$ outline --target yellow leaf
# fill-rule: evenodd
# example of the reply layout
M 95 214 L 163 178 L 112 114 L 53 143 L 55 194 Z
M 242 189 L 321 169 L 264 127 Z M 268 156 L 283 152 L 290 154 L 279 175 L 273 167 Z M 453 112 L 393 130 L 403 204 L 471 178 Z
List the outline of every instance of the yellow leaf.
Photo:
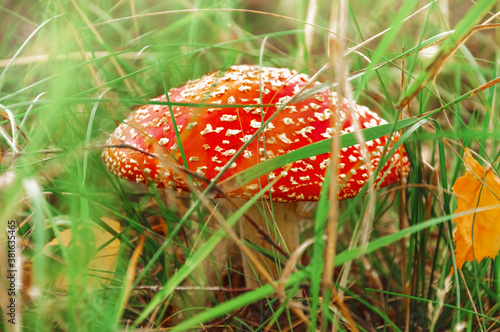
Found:
M 464 155 L 466 170 L 465 175 L 457 179 L 452 189 L 455 193 L 457 198 L 458 207 L 455 213 L 470 212 L 470 213 L 452 220 L 458 224 L 453 239 L 456 244 L 455 255 L 457 268 L 461 269 L 464 263 L 475 259 L 479 262 L 486 257 L 494 258 L 498 253 L 500 249 L 500 180 L 493 172 L 491 168 L 485 169 L 475 160 L 467 148 Z M 482 208 L 486 209 L 483 211 L 474 211 Z
M 117 265 L 118 253 L 120 246 L 120 240 L 115 238 L 112 242 L 113 235 L 101 228 L 93 225 L 89 227 L 90 231 L 86 238 L 89 242 L 85 244 L 85 247 L 81 249 L 85 257 L 81 257 L 85 264 L 85 271 L 88 276 L 88 285 L 92 288 L 96 289 L 109 284 L 113 277 Z M 67 248 L 74 244 L 74 238 L 71 229 L 67 229 L 58 233 L 58 237 L 45 245 L 43 250 L 50 255 L 50 248 L 59 246 L 60 245 Z M 63 269 L 55 282 L 55 286 L 59 289 L 68 289 L 68 280 L 66 274 Z M 104 217 L 100 219 L 119 234 L 121 225 L 117 221 Z M 105 247 L 98 251 L 97 249 L 107 243 Z
M 100 283 L 108 285 L 114 277 L 114 272 L 116 269 L 118 258 L 118 254 L 120 247 L 120 240 L 117 238 L 108 244 L 108 242 L 113 238 L 113 235 L 101 228 L 93 227 L 92 230 L 96 239 L 96 246 L 98 248 L 107 243 L 105 247 L 98 251 L 95 257 L 89 263 L 88 267 L 90 275 L 94 277 L 94 283 Z M 103 217 L 100 219 L 113 229 L 116 233 L 120 233 L 120 225 L 118 221 Z M 99 271 L 106 271 L 108 272 L 97 272 Z M 98 271 L 92 271 L 97 269 Z

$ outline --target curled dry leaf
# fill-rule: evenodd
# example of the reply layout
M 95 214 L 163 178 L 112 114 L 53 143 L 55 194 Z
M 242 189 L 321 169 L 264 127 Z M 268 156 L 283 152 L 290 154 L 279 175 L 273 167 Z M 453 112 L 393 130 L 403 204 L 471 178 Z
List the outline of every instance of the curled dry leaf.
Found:
M 464 160 L 466 168 L 466 174 L 457 179 L 452 189 L 455 193 L 457 198 L 458 207 L 455 213 L 470 211 L 472 213 L 453 219 L 457 224 L 457 228 L 453 239 L 456 244 L 455 255 L 457 268 L 461 269 L 464 263 L 475 259 L 479 262 L 486 257 L 494 258 L 498 253 L 500 249 L 500 179 L 493 172 L 491 168 L 485 169 L 475 160 L 467 148 L 464 154 Z M 474 212 L 474 209 L 480 209 L 487 208 L 483 211 Z
M 93 225 L 89 227 L 90 231 L 85 238 L 90 242 L 86 244 L 86 256 L 83 260 L 88 260 L 86 267 L 86 272 L 88 275 L 88 284 L 91 288 L 96 289 L 100 288 L 109 284 L 113 278 L 117 264 L 118 254 L 120 247 L 120 240 L 115 238 L 112 242 L 113 235 L 102 228 Z M 82 244 L 76 244 L 71 229 L 67 229 L 60 232 L 58 237 L 45 245 L 44 251 L 50 255 L 50 248 L 60 245 L 67 248 L 71 246 Z M 55 283 L 57 289 L 68 289 L 68 281 L 64 274 L 60 274 Z M 118 233 L 120 232 L 120 226 L 119 222 L 102 216 L 101 220 Z M 98 251 L 97 249 L 107 243 L 105 247 Z

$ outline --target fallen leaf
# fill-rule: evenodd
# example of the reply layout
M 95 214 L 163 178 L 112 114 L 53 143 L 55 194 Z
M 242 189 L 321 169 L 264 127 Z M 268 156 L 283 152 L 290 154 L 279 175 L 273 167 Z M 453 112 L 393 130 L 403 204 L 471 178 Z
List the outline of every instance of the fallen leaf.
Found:
M 85 238 L 89 242 L 85 244 L 85 257 L 81 258 L 85 263 L 85 271 L 88 276 L 88 286 L 94 289 L 100 288 L 109 284 L 113 278 L 116 269 L 118 258 L 118 253 L 120 246 L 120 239 L 111 240 L 114 236 L 102 228 L 94 225 L 88 227 L 90 231 Z M 72 229 L 67 229 L 58 233 L 58 236 L 44 246 L 44 252 L 54 258 L 54 254 L 51 254 L 51 249 L 60 245 L 67 248 L 75 244 L 75 239 L 73 236 Z M 55 286 L 59 289 L 68 289 L 68 283 L 67 274 L 62 271 L 55 282 Z M 120 225 L 118 221 L 103 217 L 101 220 L 118 233 L 120 232 Z M 107 243 L 107 245 L 98 251 L 98 249 Z
M 455 256 L 457 267 L 459 270 L 467 260 L 469 262 L 475 259 L 479 262 L 486 257 L 494 258 L 498 253 L 500 249 L 500 179 L 495 175 L 490 167 L 486 169 L 481 166 L 473 157 L 467 148 L 464 154 L 464 160 L 466 168 L 465 175 L 457 179 L 452 189 L 455 193 L 457 198 L 458 207 L 455 213 L 459 213 L 469 211 L 470 213 L 452 220 L 458 224 L 453 239 L 456 243 Z M 483 211 L 473 211 L 482 208 L 486 209 Z
M 114 277 L 114 272 L 116 268 L 118 260 L 118 254 L 120 247 L 120 240 L 117 238 L 112 241 L 111 240 L 114 236 L 100 227 L 93 227 L 92 230 L 96 239 L 96 244 L 98 248 L 107 243 L 108 243 L 105 247 L 98 251 L 96 255 L 89 263 L 88 267 L 90 275 L 98 279 L 94 281 L 108 285 Z M 117 233 L 120 233 L 120 225 L 118 221 L 103 217 L 100 219 Z M 104 271 L 106 272 L 99 272 Z

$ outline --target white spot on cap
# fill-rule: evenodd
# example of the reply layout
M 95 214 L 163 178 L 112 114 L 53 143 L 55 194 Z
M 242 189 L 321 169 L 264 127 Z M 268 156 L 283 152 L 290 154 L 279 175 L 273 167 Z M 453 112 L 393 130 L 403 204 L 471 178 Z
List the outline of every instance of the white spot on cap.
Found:
M 283 96 L 283 98 L 282 96 L 276 104 L 277 109 L 278 108 L 287 103 L 292 97 L 290 96 Z
M 333 128 L 327 128 L 324 134 L 323 132 L 321 135 L 322 136 L 326 138 L 330 138 L 332 137 L 331 135 L 333 132 L 334 131 Z
M 227 136 L 231 136 L 239 134 L 242 131 L 238 129 L 229 129 L 227 130 L 225 135 Z
M 259 188 L 258 184 L 250 184 L 252 185 L 248 185 L 245 187 L 249 190 L 258 190 Z
M 224 156 L 231 156 L 235 154 L 236 152 L 236 150 L 234 149 L 230 149 L 228 150 L 227 150 L 221 153 Z
M 325 109 L 323 113 L 319 112 L 315 112 L 314 115 L 318 120 L 323 121 L 329 120 L 332 113 L 331 112 L 329 109 Z
M 278 134 L 277 137 L 283 142 L 287 144 L 289 144 L 293 143 L 286 135 L 285 133 L 281 134 Z
M 300 135 L 305 138 L 310 138 L 305 134 L 310 134 L 315 128 L 312 126 L 306 126 L 308 127 L 304 127 L 300 130 L 299 131 L 295 131 L 296 134 Z
M 242 138 L 239 139 L 243 142 L 248 142 L 252 136 L 253 135 L 246 135 Z
M 215 91 L 210 94 L 211 97 L 218 97 L 225 93 L 229 88 L 228 86 L 220 85 Z
M 253 89 L 251 88 L 253 87 L 246 85 L 240 85 L 238 89 L 239 91 L 243 92 L 247 92 Z
M 285 193 L 289 191 L 290 189 L 287 187 L 283 185 L 281 185 L 277 188 L 282 192 Z
M 221 121 L 227 122 L 231 122 L 237 120 L 237 116 L 235 115 L 223 114 L 225 115 L 222 115 L 220 119 L 221 119 Z
M 262 86 L 261 91 L 264 95 L 266 95 L 271 91 L 265 87 L 263 87 Z
M 359 159 L 353 156 L 354 155 L 349 155 L 349 161 L 353 163 L 359 160 Z
M 164 137 L 159 140 L 159 144 L 164 145 L 168 144 L 169 140 L 168 138 Z
M 271 130 L 275 128 L 274 124 L 271 122 L 266 126 L 265 131 L 267 131 Z
M 327 158 L 323 160 L 320 164 L 320 168 L 323 169 L 327 168 L 330 163 L 330 159 Z
M 258 129 L 261 126 L 262 122 L 257 121 L 253 119 L 252 119 L 250 123 L 250 127 Z
M 205 129 L 200 132 L 201 135 L 206 135 L 208 133 L 212 132 L 213 130 L 211 125 L 209 124 L 207 124 Z
M 269 144 L 275 144 L 276 142 L 276 141 L 275 137 L 270 137 L 266 139 L 266 143 Z
M 203 171 L 207 169 L 207 166 L 201 166 L 197 168 L 196 173 L 200 174 L 201 175 L 205 175 Z

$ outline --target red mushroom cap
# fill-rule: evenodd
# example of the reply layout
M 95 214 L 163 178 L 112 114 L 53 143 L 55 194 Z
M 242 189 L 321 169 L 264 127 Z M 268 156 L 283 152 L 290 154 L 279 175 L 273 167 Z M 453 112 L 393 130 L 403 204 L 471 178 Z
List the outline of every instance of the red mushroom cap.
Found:
M 226 72 L 213 72 L 168 92 L 171 103 L 212 104 L 210 108 L 182 106 L 171 106 L 187 160 L 188 169 L 211 181 L 240 148 L 280 106 L 288 102 L 309 80 L 309 76 L 287 69 L 241 65 L 233 66 Z M 132 113 L 113 133 L 107 144 L 112 145 L 127 144 L 136 149 L 112 147 L 103 149 L 103 159 L 109 170 L 127 180 L 145 183 L 151 182 L 160 187 L 172 187 L 188 191 L 186 175 L 162 163 L 162 159 L 151 156 L 167 150 L 171 156 L 165 157 L 178 164 L 183 165 L 180 151 L 171 119 L 170 106 L 158 105 L 144 105 Z M 263 161 L 331 137 L 330 120 L 336 108 L 336 93 L 325 90 L 305 100 L 285 106 L 257 138 L 253 140 L 221 177 L 221 181 Z M 330 157 L 327 153 L 297 161 L 268 174 L 271 181 L 280 174 L 284 175 L 272 186 L 272 200 L 280 202 L 318 200 Z M 368 179 L 368 171 L 360 160 L 361 154 L 359 144 L 340 150 L 338 181 L 344 185 L 339 193 L 339 200 L 356 196 Z M 403 147 L 402 154 L 396 151 L 375 179 L 383 187 L 397 182 L 401 171 L 405 177 L 409 170 L 409 161 Z M 249 198 L 268 183 L 268 176 L 262 176 L 227 194 L 231 197 Z M 364 106 L 355 105 L 354 110 L 357 114 L 361 129 L 388 123 Z M 373 170 L 378 166 L 384 147 L 388 142 L 388 136 L 365 142 Z M 342 133 L 353 132 L 352 119 L 343 109 L 339 116 L 342 122 Z M 389 144 L 389 149 L 400 136 L 394 133 Z M 167 96 L 163 95 L 152 100 L 166 102 Z M 220 107 L 220 105 L 249 105 L 245 107 Z M 402 157 L 403 166 L 399 165 Z

